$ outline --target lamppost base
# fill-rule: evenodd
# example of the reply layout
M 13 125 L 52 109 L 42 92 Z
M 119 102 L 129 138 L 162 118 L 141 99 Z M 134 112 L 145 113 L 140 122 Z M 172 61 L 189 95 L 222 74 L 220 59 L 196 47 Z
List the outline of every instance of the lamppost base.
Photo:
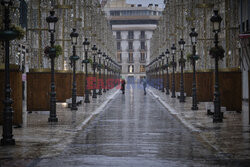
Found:
M 223 119 L 221 118 L 213 118 L 213 123 L 222 123 L 223 121 Z
M 192 110 L 198 110 L 198 107 L 197 106 L 193 107 L 195 106 L 191 107 Z
M 15 140 L 13 139 L 1 139 L 1 145 L 15 145 Z
M 184 99 L 180 99 L 179 101 L 180 103 L 184 103 L 186 101 Z
M 50 117 L 49 119 L 48 117 L 48 122 L 58 122 L 58 118 L 54 117 Z
M 78 110 L 78 108 L 76 107 L 71 107 L 71 110 Z
M 176 96 L 174 95 L 172 95 L 171 98 L 176 98 Z
M 223 121 L 223 112 L 220 112 L 219 115 L 216 115 L 214 112 L 213 119 L 213 123 L 222 123 Z
M 85 103 L 90 103 L 90 100 L 89 99 L 85 99 L 84 102 Z

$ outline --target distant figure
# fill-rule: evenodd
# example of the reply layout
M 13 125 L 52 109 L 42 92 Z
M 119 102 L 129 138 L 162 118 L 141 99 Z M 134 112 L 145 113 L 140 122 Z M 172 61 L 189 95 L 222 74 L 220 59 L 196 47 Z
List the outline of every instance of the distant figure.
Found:
M 121 89 L 123 94 L 125 94 L 125 85 L 126 83 L 124 79 L 122 79 L 121 84 Z
M 144 95 L 146 95 L 146 91 L 147 83 L 146 77 L 145 76 L 142 80 L 142 82 L 144 90 Z

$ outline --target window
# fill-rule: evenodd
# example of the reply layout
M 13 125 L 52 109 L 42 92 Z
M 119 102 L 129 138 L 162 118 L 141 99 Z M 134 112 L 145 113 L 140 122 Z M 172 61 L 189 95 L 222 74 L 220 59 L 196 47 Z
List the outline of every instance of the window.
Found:
M 145 42 L 143 40 L 141 43 L 141 49 L 144 50 L 145 50 Z
M 121 42 L 117 42 L 117 50 L 121 50 Z
M 128 56 L 129 62 L 133 62 L 133 53 L 129 53 L 129 58 Z
M 121 53 L 117 53 L 117 60 L 118 62 L 122 62 L 122 54 Z
M 133 50 L 133 42 L 129 42 L 128 45 L 129 43 L 129 50 Z
M 133 73 L 134 71 L 134 65 L 128 65 L 128 73 Z
M 122 32 L 118 31 L 116 33 L 116 39 L 121 39 L 121 33 Z
M 134 39 L 134 32 L 132 31 L 128 31 L 128 39 Z
M 140 65 L 140 72 L 145 72 L 145 65 Z
M 141 61 L 145 61 L 146 59 L 145 53 L 143 51 L 141 54 L 141 58 L 140 59 Z
M 120 16 L 120 11 L 110 11 L 110 15 L 113 16 Z
M 145 39 L 145 31 L 141 31 L 141 37 L 140 35 L 141 39 Z

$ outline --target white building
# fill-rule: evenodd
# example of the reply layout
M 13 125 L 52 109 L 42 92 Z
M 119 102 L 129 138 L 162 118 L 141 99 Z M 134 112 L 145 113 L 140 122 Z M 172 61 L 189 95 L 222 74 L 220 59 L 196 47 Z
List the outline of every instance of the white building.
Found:
M 158 21 L 161 15 L 163 9 L 158 7 L 158 4 L 149 4 L 146 8 L 139 4 L 140 5 L 127 4 L 125 0 L 111 0 L 106 3 L 104 10 L 111 24 L 113 33 L 116 37 L 117 41 L 117 60 L 122 66 L 122 77 L 128 80 L 138 80 L 143 77 L 146 76 L 145 71 L 145 65 L 149 63 L 150 53 L 150 40 L 152 36 L 154 30 L 156 29 Z

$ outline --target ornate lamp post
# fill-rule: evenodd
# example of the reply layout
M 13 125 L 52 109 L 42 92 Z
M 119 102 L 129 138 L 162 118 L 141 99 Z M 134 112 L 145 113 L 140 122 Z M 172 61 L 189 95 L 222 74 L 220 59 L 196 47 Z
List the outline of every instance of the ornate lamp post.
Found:
M 110 75 L 109 73 L 110 69 L 110 65 L 109 67 L 110 63 L 110 57 L 108 56 L 106 56 L 106 59 L 107 63 L 106 61 L 107 74 L 107 78 L 106 83 L 107 81 L 106 86 L 106 91 L 109 91 L 109 85 L 110 87 L 109 83 Z
M 99 82 L 101 82 L 101 68 L 102 70 L 101 65 L 101 58 L 102 54 L 101 50 L 98 50 L 97 55 L 98 53 L 98 57 L 99 65 L 98 63 L 99 77 Z M 102 88 L 100 84 L 98 95 L 102 95 Z
M 193 47 L 192 56 L 190 59 L 192 60 L 193 70 L 193 74 L 192 91 L 192 105 L 191 109 L 194 110 L 198 110 L 197 102 L 196 87 L 196 60 L 198 60 L 198 56 L 196 54 L 196 46 L 198 33 L 196 31 L 195 33 L 195 28 L 192 28 L 191 31 L 190 35 L 191 39 L 191 43 Z
M 181 52 L 181 58 L 179 59 L 179 63 L 181 67 L 181 71 L 180 86 L 180 97 L 179 101 L 181 102 L 185 102 L 184 89 L 184 85 L 183 74 L 183 70 L 185 66 L 185 61 L 187 61 L 183 58 L 183 54 L 185 42 L 183 39 L 180 39 L 179 43 Z
M 214 10 L 214 14 L 211 18 L 210 20 L 213 24 L 213 31 L 215 34 L 215 39 L 214 43 L 215 45 L 214 47 L 210 49 L 210 54 L 215 60 L 215 76 L 214 95 L 214 109 L 213 122 L 217 123 L 218 122 L 222 122 L 223 120 L 223 114 L 221 111 L 220 99 L 219 82 L 218 64 L 218 60 L 223 59 L 225 51 L 224 51 L 223 47 L 218 45 L 219 41 L 218 40 L 218 33 L 219 33 L 221 29 L 220 25 L 222 20 L 221 16 L 218 14 L 218 10 Z
M 164 83 L 164 63 L 165 55 L 163 52 L 161 55 L 162 63 L 161 61 L 162 67 L 161 66 L 162 74 L 162 92 L 165 92 L 164 88 L 165 90 Z
M 166 95 L 169 95 L 169 59 L 170 53 L 168 49 L 167 48 L 165 53 L 166 55 L 166 68 L 167 72 L 166 81 Z
M 176 97 L 175 94 L 175 72 L 176 64 L 175 60 L 174 56 L 175 58 L 176 48 L 174 43 L 171 48 L 172 52 L 172 62 L 171 62 L 173 70 L 172 77 L 172 93 L 171 98 L 175 98 Z
M 105 75 L 106 67 L 106 62 L 105 64 L 107 55 L 106 56 L 105 51 L 102 56 L 103 56 L 103 60 L 104 72 L 103 76 L 104 80 L 104 86 L 103 91 L 105 94 L 106 90 L 106 73 Z
M 107 54 L 106 56 L 105 63 L 106 63 L 105 67 L 106 71 L 106 86 L 105 84 L 106 91 L 109 91 L 108 86 L 110 85 L 108 84 L 109 78 L 109 58 Z
M 88 70 L 87 66 L 89 62 L 88 57 L 88 52 L 90 43 L 86 37 L 84 41 L 84 43 L 83 41 L 85 55 L 85 59 L 81 62 L 84 63 L 85 63 L 85 98 L 84 103 L 90 103 L 89 97 L 89 93 L 87 85 L 88 84 L 87 80 L 88 76 Z
M 93 45 L 92 49 L 94 61 L 93 62 L 93 69 L 95 81 L 94 84 L 93 94 L 92 98 L 97 98 L 96 87 L 96 71 L 95 73 L 97 65 L 96 60 L 97 49 L 96 45 Z
M 73 29 L 73 31 L 70 35 L 70 36 L 72 40 L 73 50 L 73 54 L 74 55 L 70 56 L 71 64 L 73 67 L 73 80 L 72 87 L 73 85 L 72 92 L 72 103 L 71 110 L 77 110 L 76 97 L 76 81 L 75 76 L 76 66 L 76 62 L 79 58 L 80 57 L 76 55 L 76 51 L 75 47 L 77 44 L 77 39 L 79 34 L 77 32 L 76 34 L 76 29 Z
M 5 42 L 5 90 L 4 110 L 3 113 L 3 130 L 2 134 L 3 138 L 1 140 L 1 145 L 15 145 L 15 139 L 13 139 L 12 129 L 13 111 L 11 105 L 13 102 L 13 100 L 11 98 L 10 78 L 9 56 L 9 49 L 10 43 L 9 41 L 14 39 L 18 36 L 17 35 L 14 31 L 11 31 L 9 27 L 10 23 L 10 17 L 9 19 L 10 10 L 11 9 L 9 9 L 12 4 L 12 1 L 10 0 L 2 0 L 1 3 L 4 7 L 4 13 L 5 13 L 4 17 L 4 21 L 3 21 L 5 25 L 4 29 L 5 30 L 0 32 L 1 37 Z
M 154 86 L 157 90 L 158 88 L 158 81 L 157 83 L 158 79 L 158 75 L 157 77 L 158 73 L 157 74 L 158 67 L 157 60 L 159 58 L 157 58 L 155 59 L 154 60 L 154 74 L 155 78 L 153 79 L 155 79 L 154 84 L 155 82 Z
M 158 76 L 158 89 L 161 90 L 161 84 L 162 86 L 161 81 L 161 63 L 162 59 L 161 61 L 161 55 L 159 55 L 157 59 L 157 64 L 158 68 L 157 66 Z
M 55 24 L 58 20 L 58 18 L 54 16 L 55 12 L 56 11 L 50 11 L 50 16 L 47 17 L 46 20 L 48 22 L 49 26 L 50 37 L 50 42 L 51 46 L 50 47 L 49 56 L 51 59 L 51 85 L 50 102 L 50 117 L 48 119 L 49 122 L 58 122 L 58 119 L 56 115 L 56 99 L 55 84 L 54 77 L 55 73 L 54 68 L 54 62 L 56 55 L 56 51 L 54 47 L 55 39 L 54 41 Z

